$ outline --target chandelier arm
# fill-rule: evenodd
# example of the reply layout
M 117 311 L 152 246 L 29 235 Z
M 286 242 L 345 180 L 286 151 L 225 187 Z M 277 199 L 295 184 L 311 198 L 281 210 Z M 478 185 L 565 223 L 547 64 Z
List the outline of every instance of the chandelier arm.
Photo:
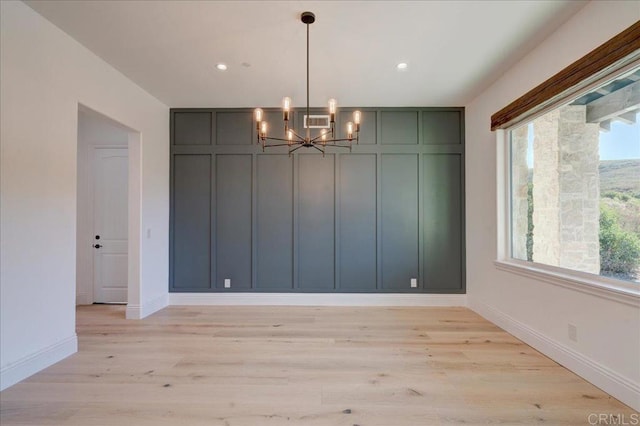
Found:
M 318 147 L 317 144 L 312 144 L 312 147 L 319 151 L 323 153 L 324 156 L 324 150 Z
M 350 142 L 356 139 L 358 138 L 350 138 L 352 139 L 346 138 L 342 138 L 334 139 L 336 138 L 326 139 L 326 143 L 340 141 L 350 141 Z M 319 139 L 324 135 L 321 134 L 310 140 L 311 143 L 313 143 Z
M 306 139 L 298 134 L 292 129 L 289 129 L 296 138 L 298 138 L 299 141 L 305 141 L 306 143 Z
M 336 139 L 333 139 L 327 140 L 327 143 L 332 142 L 347 142 L 351 143 L 355 138 L 350 139 L 348 138 L 340 138 Z
M 348 145 L 340 145 L 332 143 L 320 144 L 315 143 L 317 144 L 314 145 L 320 145 L 333 147 L 340 148 L 350 148 L 350 146 Z
M 288 140 L 276 138 L 265 138 L 264 142 L 268 143 L 271 141 L 281 142 L 285 142 L 285 144 L 290 144 L 290 142 Z M 269 145 L 272 146 L 274 145 Z
M 297 143 L 289 144 L 290 143 L 275 144 L 265 145 L 265 147 L 270 148 L 268 147 L 273 147 L 284 146 L 297 145 L 301 143 L 295 142 Z
M 296 148 L 292 149 L 289 150 L 289 154 L 291 154 L 297 150 L 303 147 L 305 145 L 301 144 L 298 144 L 298 146 Z
M 276 141 L 281 141 L 286 142 L 297 143 L 297 141 L 291 141 L 287 139 L 280 138 L 274 137 L 265 137 L 264 140 L 267 141 L 271 140 Z
M 321 134 L 317 136 L 310 140 L 310 143 L 313 143 L 318 140 L 322 138 L 320 137 L 324 136 Z M 326 141 L 328 141 L 333 139 L 329 139 Z M 324 135 L 325 136 L 327 136 L 327 134 Z

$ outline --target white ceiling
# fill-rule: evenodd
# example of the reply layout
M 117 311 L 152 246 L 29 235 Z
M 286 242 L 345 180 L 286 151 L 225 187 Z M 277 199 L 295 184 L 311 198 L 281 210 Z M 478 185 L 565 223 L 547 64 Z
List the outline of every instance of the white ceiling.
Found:
M 32 1 L 26 3 L 157 98 L 170 107 L 230 107 L 279 106 L 283 96 L 291 96 L 296 107 L 305 104 L 305 25 L 299 21 L 300 13 L 307 10 L 316 13 L 316 22 L 310 26 L 311 106 L 324 106 L 328 98 L 335 97 L 342 106 L 458 106 L 466 104 L 583 6 L 586 2 L 569 0 L 539 1 L 184 1 Z M 214 69 L 217 62 L 225 62 L 229 68 L 225 73 Z M 395 69 L 397 62 L 407 62 L 410 67 L 403 72 Z

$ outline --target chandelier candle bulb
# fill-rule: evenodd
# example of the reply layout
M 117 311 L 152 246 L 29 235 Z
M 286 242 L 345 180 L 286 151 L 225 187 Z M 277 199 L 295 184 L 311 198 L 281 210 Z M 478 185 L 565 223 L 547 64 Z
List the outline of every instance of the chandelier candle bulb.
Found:
M 267 123 L 266 121 L 262 121 L 260 125 L 260 135 L 263 140 L 266 138 L 267 130 Z
M 348 122 L 347 125 L 347 136 L 350 141 L 353 137 L 353 130 L 354 126 L 353 122 Z
M 291 106 L 291 98 L 287 97 L 286 96 L 283 100 L 283 118 L 285 122 L 289 122 L 289 114 Z
M 257 107 L 254 111 L 254 116 L 256 123 L 257 138 L 259 143 L 260 138 L 261 124 L 263 120 L 263 110 Z
M 353 118 L 355 125 L 356 132 L 359 132 L 360 128 L 361 114 L 361 112 L 357 110 L 353 112 Z
M 331 124 L 335 122 L 335 118 L 337 103 L 335 99 L 330 99 L 328 102 L 329 106 L 330 120 Z
M 263 121 L 263 110 L 259 108 L 256 108 L 254 111 L 254 116 L 257 123 L 259 123 Z

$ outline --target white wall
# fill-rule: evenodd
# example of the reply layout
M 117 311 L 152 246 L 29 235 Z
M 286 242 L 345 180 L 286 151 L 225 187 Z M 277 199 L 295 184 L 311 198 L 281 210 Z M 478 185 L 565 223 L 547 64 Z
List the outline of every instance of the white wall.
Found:
M 640 18 L 640 2 L 595 1 L 588 4 L 541 44 L 466 107 L 467 288 L 469 304 L 473 309 L 560 362 L 636 409 L 640 408 L 640 309 L 637 303 L 622 303 L 537 280 L 497 270 L 493 262 L 496 258 L 497 212 L 497 173 L 496 134 L 490 131 L 490 116 L 498 110 L 634 23 Z M 567 331 L 568 322 L 578 327 L 578 342 L 569 341 Z
M 93 232 L 93 175 L 91 171 L 93 164 L 94 146 L 112 146 L 127 147 L 129 143 L 129 135 L 130 131 L 107 118 L 85 108 L 81 107 L 78 113 L 77 177 L 77 212 L 76 245 L 77 252 L 76 261 L 76 304 L 93 304 L 93 272 L 94 250 L 92 246 L 95 242 Z
M 140 132 L 140 236 L 140 284 L 130 301 L 136 305 L 141 316 L 166 303 L 168 283 L 168 247 L 169 109 L 20 1 L 1 1 L 0 6 L 0 112 L 0 230 L 1 234 L 0 251 L 0 387 L 4 388 L 76 351 L 75 324 L 76 189 L 76 171 L 78 102 Z M 150 228 L 151 238 L 146 237 Z

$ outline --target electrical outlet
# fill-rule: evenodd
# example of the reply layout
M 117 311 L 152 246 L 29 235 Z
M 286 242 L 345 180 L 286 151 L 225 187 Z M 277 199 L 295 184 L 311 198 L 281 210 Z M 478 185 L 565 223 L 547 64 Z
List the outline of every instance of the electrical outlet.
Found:
M 231 280 L 229 279 L 224 279 L 224 288 L 231 288 Z
M 146 234 L 146 238 L 149 239 L 151 238 L 151 228 L 147 228 Z
M 578 341 L 578 333 L 577 326 L 576 326 L 572 324 L 568 324 L 568 338 L 573 341 L 576 342 Z
M 411 288 L 417 288 L 417 279 L 415 278 L 411 278 L 410 283 Z

